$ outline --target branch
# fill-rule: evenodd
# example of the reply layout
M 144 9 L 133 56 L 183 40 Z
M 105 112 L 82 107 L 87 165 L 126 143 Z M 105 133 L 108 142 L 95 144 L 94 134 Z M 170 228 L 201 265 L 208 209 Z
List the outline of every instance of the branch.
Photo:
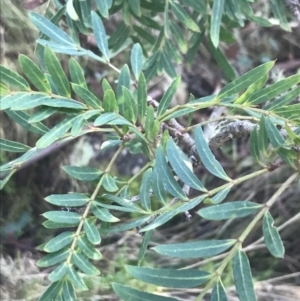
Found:
M 299 0 L 286 0 L 286 4 L 297 20 L 300 25 L 300 4 Z

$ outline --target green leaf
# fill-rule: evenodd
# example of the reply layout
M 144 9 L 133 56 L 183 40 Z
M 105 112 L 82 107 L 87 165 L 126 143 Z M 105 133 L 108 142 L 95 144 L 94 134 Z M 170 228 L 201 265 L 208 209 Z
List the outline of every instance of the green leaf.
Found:
M 55 229 L 68 228 L 72 228 L 77 227 L 78 223 L 73 224 L 67 223 L 60 223 L 49 220 L 47 220 L 42 223 L 42 224 L 45 228 L 50 229 Z
M 60 280 L 66 273 L 68 268 L 66 264 L 64 263 L 63 263 L 59 265 L 48 275 L 48 279 L 52 282 L 55 282 Z
M 111 113 L 104 113 L 99 116 L 94 122 L 95 127 L 96 126 L 99 126 L 107 124 L 112 121 L 119 118 L 120 116 L 117 114 L 113 112 Z
M 101 107 L 100 100 L 90 91 L 86 88 L 80 85 L 72 83 L 72 88 L 75 93 L 89 106 L 92 108 L 96 109 L 100 109 Z
M 72 284 L 80 290 L 82 290 L 80 291 L 88 290 L 88 288 L 85 284 L 83 280 L 78 274 L 72 266 L 69 266 L 67 272 L 69 280 L 73 283 Z
M 8 69 L 1 65 L 0 66 L 0 82 L 8 86 L 17 90 L 24 91 L 31 91 L 30 87 L 26 80 L 21 76 L 14 72 Z
M 129 121 L 134 124 L 136 124 L 135 123 L 137 119 L 137 106 L 136 101 L 133 96 L 130 90 L 123 86 L 122 89 L 122 98 L 124 105 L 124 117 Z
M 296 74 L 297 75 L 294 75 L 279 81 L 259 91 L 258 91 L 249 97 L 246 103 L 248 104 L 255 105 L 263 103 L 286 91 L 292 87 L 300 82 L 300 75 Z
M 131 287 L 122 285 L 117 283 L 112 283 L 113 288 L 117 295 L 123 299 L 125 301 L 142 301 L 140 300 L 147 301 L 178 301 L 180 300 L 171 297 L 167 297 L 148 293 L 147 292 L 143 292 L 132 288 Z
M 232 81 L 236 79 L 236 72 L 232 65 L 227 59 L 227 58 L 224 54 L 220 48 L 215 48 L 215 47 L 210 39 L 208 39 L 208 45 L 210 50 L 218 65 L 222 70 L 227 79 L 231 80 Z M 222 0 L 220 1 L 225 1 L 223 0 Z
M 174 171 L 183 182 L 194 189 L 206 192 L 207 191 L 203 185 L 198 178 L 194 175 L 192 164 L 188 158 L 184 153 L 174 142 L 172 138 L 170 138 L 167 143 L 167 147 L 166 149 L 168 158 Z
M 10 93 L 9 87 L 8 89 L 4 84 L 0 83 L 0 97 L 4 96 Z
M 110 192 L 114 192 L 118 190 L 118 186 L 116 184 L 114 179 L 110 174 L 106 173 L 103 175 L 102 182 L 103 186 L 106 191 Z
M 81 219 L 81 215 L 77 214 L 79 213 L 64 211 L 49 211 L 41 215 L 45 216 L 44 217 L 52 221 L 60 223 L 74 224 L 79 223 Z
M 88 239 L 91 243 L 95 245 L 100 243 L 101 241 L 100 233 L 99 232 L 96 226 L 91 219 L 85 219 L 84 224 L 84 229 L 86 233 L 86 235 Z
M 177 43 L 180 50 L 183 54 L 186 54 L 188 50 L 188 45 L 187 43 L 184 35 L 181 28 L 180 27 L 177 23 L 170 21 L 170 28 L 176 42 Z
M 298 103 L 296 104 L 289 105 L 287 106 L 283 106 L 279 108 L 276 108 L 273 112 L 276 114 L 284 117 L 291 120 L 299 120 L 300 112 L 300 104 Z
M 73 232 L 67 231 L 60 234 L 52 239 L 44 246 L 43 250 L 50 253 L 55 252 L 60 250 L 71 243 L 73 240 L 75 236 L 75 233 Z
M 264 240 L 268 249 L 273 256 L 279 258 L 283 258 L 284 256 L 285 250 L 281 239 L 278 231 L 276 227 L 274 227 L 274 221 L 270 213 L 266 212 L 263 219 L 263 230 Z
M 248 259 L 246 254 L 242 251 L 238 250 L 234 256 L 233 261 L 233 268 L 234 280 L 238 296 L 241 301 L 254 301 L 258 300 L 256 298 L 253 284 L 251 271 Z
M 100 220 L 102 221 L 111 223 L 120 221 L 120 219 L 114 216 L 105 208 L 100 208 L 95 204 L 93 204 L 92 207 L 92 211 L 95 216 Z
M 21 126 L 29 131 L 43 135 L 44 134 L 48 132 L 49 130 L 43 123 L 39 122 L 32 124 L 31 125 L 28 121 L 29 119 L 29 115 L 26 113 L 21 111 L 17 112 L 15 111 L 5 110 L 5 113 L 12 119 L 17 123 L 21 125 Z
M 138 116 L 141 124 L 145 123 L 144 122 L 144 119 L 147 107 L 147 86 L 145 77 L 143 73 L 141 73 L 138 80 L 137 97 L 137 106 Z
M 97 203 L 98 206 L 111 210 L 114 210 L 123 212 L 127 212 L 134 213 L 139 212 L 146 213 L 143 210 L 138 208 L 139 209 L 132 207 L 125 207 L 114 205 L 105 204 L 101 203 Z
M 151 231 L 147 231 L 143 236 L 143 237 L 142 243 L 139 249 L 138 260 L 138 265 L 140 266 L 142 262 L 144 257 L 149 243 L 153 232 L 153 230 L 149 230 Z
M 218 220 L 238 218 L 244 217 L 249 215 L 255 212 L 263 206 L 261 205 L 253 202 L 247 201 L 237 201 L 233 202 L 230 202 L 222 204 L 216 205 L 201 209 L 197 212 L 200 216 L 206 219 L 213 220 Z
M 210 28 L 210 36 L 213 44 L 215 48 L 217 48 L 219 43 L 219 36 L 222 18 L 223 13 L 224 9 L 224 5 L 225 1 L 223 0 L 215 0 L 213 3 L 212 13 L 211 17 Z
M 1 110 L 5 110 L 11 108 L 12 105 L 16 102 L 20 100 L 21 100 L 22 104 L 24 102 L 23 99 L 27 97 L 27 98 L 32 96 L 32 94 L 30 94 L 27 92 L 16 92 L 18 93 L 8 94 L 3 97 L 1 97 Z
M 176 181 L 174 177 L 167 164 L 164 153 L 161 147 L 162 146 L 159 146 L 156 151 L 156 157 L 155 168 L 162 178 L 162 180 L 166 189 L 167 189 L 169 193 L 175 197 L 183 200 L 187 200 L 188 198 L 187 197 L 182 190 L 180 186 Z
M 54 205 L 65 207 L 72 207 L 83 206 L 87 204 L 90 198 L 85 195 L 80 193 L 71 193 L 69 194 L 59 194 L 51 195 L 45 198 L 46 201 Z
M 87 86 L 83 70 L 78 62 L 73 58 L 72 57 L 69 61 L 69 70 L 72 82 L 76 84 L 80 85 L 87 88 Z
M 190 113 L 194 112 L 195 111 L 199 109 L 196 108 L 181 108 L 183 109 L 178 109 L 178 110 L 168 115 L 161 120 L 162 121 L 171 120 L 169 119 L 176 118 L 187 115 Z
M 164 114 L 169 106 L 173 98 L 180 83 L 181 79 L 180 77 L 177 77 L 172 83 L 165 93 L 164 94 L 159 104 L 158 109 L 158 116 L 160 116 Z
M 81 13 L 84 25 L 91 28 L 92 27 L 91 24 L 91 2 L 90 0 L 86 0 L 84 1 L 79 1 L 80 6 L 81 10 Z
M 44 50 L 45 48 L 39 44 L 36 44 L 35 53 L 38 60 L 39 64 L 44 71 L 45 71 L 44 56 Z M 53 24 L 58 25 L 58 24 L 61 20 L 65 14 L 66 9 L 65 6 L 60 6 L 59 10 L 49 19 Z M 46 39 L 49 40 L 50 38 L 45 35 L 46 34 L 40 33 L 39 37 L 42 39 Z M 70 19 L 68 15 L 67 14 L 67 19 Z
M 183 2 L 184 2 L 194 10 L 202 14 L 205 14 L 207 11 L 206 7 L 206 3 L 203 1 L 186 0 L 183 0 Z
M 94 247 L 94 245 L 89 242 L 85 237 L 86 236 L 81 236 L 78 240 L 78 245 L 81 251 L 89 258 L 93 260 L 99 260 L 102 258 L 102 254 Z
M 109 9 L 111 8 L 112 4 L 112 0 L 95 0 L 97 7 L 99 11 L 103 17 L 108 19 L 109 15 Z
M 11 100 L 10 106 L 13 111 L 24 110 L 31 109 L 43 105 L 53 107 L 65 108 L 80 109 L 85 109 L 86 107 L 81 103 L 71 99 L 59 98 L 51 98 L 49 95 L 40 93 L 33 94 L 29 93 L 16 94 L 12 96 L 8 95 L 3 99 L 3 103 L 4 109 L 7 109 L 7 101 Z
M 63 295 L 65 300 L 74 301 L 76 301 L 76 297 L 74 288 L 70 281 L 68 280 L 64 280 L 62 289 Z
M 145 135 L 147 139 L 151 139 L 152 135 L 151 135 L 154 123 L 154 110 L 153 106 L 149 106 L 148 105 L 147 110 L 145 125 Z
M 144 232 L 149 231 L 155 229 L 160 226 L 163 225 L 173 218 L 174 216 L 178 214 L 178 212 L 173 210 L 172 210 L 165 212 L 160 215 L 151 222 L 146 226 L 141 229 L 140 228 L 140 232 Z
M 140 0 L 131 0 L 130 2 L 129 0 L 129 5 L 134 14 L 140 17 L 141 15 Z
M 210 279 L 211 274 L 205 271 L 194 269 L 184 269 L 180 270 L 172 269 L 159 269 L 140 267 L 126 265 L 125 267 L 128 273 L 134 277 L 145 282 L 160 286 L 174 288 L 190 288 L 195 287 L 204 283 Z
M 62 169 L 68 174 L 72 177 L 79 180 L 84 181 L 92 181 L 100 178 L 100 177 L 103 173 L 102 171 L 96 168 L 89 167 L 73 166 L 63 166 Z
M 102 151 L 105 150 L 112 148 L 112 147 L 120 145 L 122 142 L 122 140 L 108 140 L 106 141 L 105 141 L 102 143 L 100 148 Z
M 108 229 L 108 233 L 112 233 L 124 231 L 130 230 L 140 226 L 148 222 L 151 217 L 152 216 L 144 216 L 139 218 L 138 218 L 131 221 L 127 223 L 121 224 L 119 224 L 115 226 L 113 226 Z
M 151 211 L 151 205 L 150 192 L 152 173 L 152 169 L 150 168 L 144 173 L 143 178 L 141 183 L 140 192 L 140 200 L 142 205 L 147 211 Z
M 185 212 L 190 210 L 194 208 L 196 206 L 200 204 L 206 197 L 206 195 L 201 195 L 192 199 L 188 202 L 186 202 L 182 205 L 176 208 L 176 212 L 179 213 Z
M 170 2 L 172 9 L 172 10 L 174 14 L 180 22 L 181 22 L 189 29 L 193 31 L 200 32 L 200 30 L 198 26 L 195 22 L 190 16 L 183 8 L 182 6 L 172 1 L 173 2 Z
M 194 33 L 191 38 L 196 37 L 196 41 L 194 42 L 192 47 L 190 47 L 188 51 L 186 57 L 187 55 L 187 63 L 190 65 L 192 65 L 194 61 L 195 57 L 198 52 L 200 45 L 201 44 L 203 39 L 205 35 L 206 28 L 202 28 L 205 26 L 203 24 L 201 27 L 201 33 Z M 202 18 L 201 23 L 204 23 L 204 19 L 206 18 Z
M 114 202 L 122 206 L 130 208 L 134 208 L 138 211 L 144 212 L 138 205 L 132 202 L 131 201 L 124 198 L 119 197 L 114 195 L 105 194 L 101 196 L 106 199 Z
M 4 179 L 1 179 L 0 182 L 0 190 L 2 190 L 8 182 L 15 172 L 17 170 L 12 170 L 9 174 L 4 177 Z
M 74 252 L 72 258 L 76 266 L 84 273 L 88 275 L 99 275 L 100 273 L 100 271 L 90 263 L 86 257 L 80 253 L 76 252 Z
M 110 84 L 107 80 L 106 78 L 103 78 L 101 85 L 102 85 L 103 92 L 105 93 L 108 89 L 113 90 L 113 89 Z
M 268 116 L 265 120 L 266 129 L 268 137 L 272 145 L 275 149 L 278 148 L 279 148 L 285 144 L 285 141 L 281 134 L 277 128 L 273 123 L 269 117 Z M 283 150 L 279 149 L 277 151 L 281 158 L 286 162 L 291 165 L 292 165 L 291 158 L 288 156 L 286 154 Z
M 134 25 L 133 24 L 133 28 L 135 32 L 139 35 L 139 38 L 144 39 L 144 40 L 152 45 L 154 44 L 156 40 L 155 39 L 149 32 L 138 26 Z
M 208 144 L 204 136 L 201 126 L 198 125 L 196 128 L 195 135 L 195 142 L 197 151 L 202 162 L 208 171 L 217 177 L 228 181 L 232 180 L 227 176 L 221 165 L 215 158 L 215 157 L 210 149 Z
M 258 136 L 258 128 L 259 127 L 255 126 L 250 134 L 250 151 L 251 155 L 255 160 L 255 161 L 259 163 L 261 162 L 260 155 L 259 145 Z
M 267 117 L 265 120 L 266 128 L 267 133 L 271 143 L 272 144 L 274 148 L 284 145 L 285 141 L 284 139 L 277 128 L 273 123 L 270 118 Z
M 45 47 L 45 56 L 44 58 L 47 69 L 52 78 L 56 88 L 58 90 L 59 94 L 68 98 L 71 98 L 71 94 L 69 82 L 66 75 L 65 74 L 59 61 L 53 52 L 49 47 Z
M 56 298 L 60 293 L 62 285 L 62 282 L 55 282 L 51 284 L 39 299 L 38 301 L 47 301 Z
M 268 110 L 280 109 L 282 106 L 286 106 L 287 105 L 298 97 L 300 93 L 300 86 L 299 86 L 294 89 L 286 93 L 286 94 L 279 98 L 271 102 L 269 105 L 265 106 L 265 109 Z
M 213 204 L 218 204 L 220 203 L 226 198 L 232 187 L 233 186 L 229 186 L 225 188 L 220 191 L 215 195 L 211 197 L 211 200 Z
M 48 37 L 54 41 L 59 44 L 66 45 L 74 45 L 75 43 L 73 39 L 69 36 L 62 30 L 51 22 L 51 21 L 40 15 L 34 12 L 31 12 L 29 16 L 34 25 L 44 34 Z
M 287 31 L 291 31 L 291 29 L 288 21 L 286 17 L 286 15 L 287 15 L 285 6 L 283 2 L 279 0 L 271 0 L 270 3 L 271 8 L 276 18 L 279 19 L 280 25 L 283 29 Z M 295 9 L 297 9 L 296 7 Z
M 131 56 L 130 58 L 132 70 L 134 75 L 137 81 L 139 78 L 140 74 L 142 70 L 143 64 L 143 53 L 141 45 L 138 43 L 136 43 L 133 47 L 131 52 Z
M 91 14 L 92 18 L 93 29 L 95 37 L 96 42 L 98 47 L 102 53 L 106 61 L 109 62 L 110 52 L 108 47 L 108 43 L 106 35 L 106 32 L 102 21 L 100 17 L 93 11 Z
M 87 50 L 76 45 L 68 46 L 70 45 L 61 45 L 54 42 L 51 42 L 47 40 L 39 39 L 36 42 L 46 48 L 46 47 L 50 48 L 53 52 L 58 53 L 70 55 L 75 56 L 80 56 L 87 55 L 89 54 L 88 50 Z
M 36 262 L 37 266 L 42 267 L 47 267 L 55 265 L 63 261 L 67 258 L 70 253 L 70 249 L 63 249 L 56 252 L 48 254 L 41 259 Z
M 265 122 L 265 118 L 263 114 L 260 120 L 257 136 L 259 144 L 258 144 L 260 152 L 261 152 L 265 155 L 267 155 L 267 151 L 269 143 L 268 135 L 267 134 Z
M 167 256 L 171 257 L 184 258 L 202 258 L 211 257 L 219 254 L 223 252 L 233 245 L 237 240 L 230 239 L 228 240 L 207 240 L 183 243 L 175 244 L 165 244 L 159 245 L 153 248 L 152 249 L 158 253 Z
M 170 56 L 170 52 L 169 54 L 166 50 L 164 51 L 163 51 L 161 56 L 162 64 L 163 68 L 166 72 L 171 78 L 176 78 L 177 74 L 175 68 L 175 67 Z
M 31 149 L 32 148 L 24 144 L 18 142 L 12 141 L 6 139 L 0 138 L 0 147 L 1 151 L 18 152 L 25 152 Z
M 86 122 L 86 121 L 83 114 L 79 115 L 78 115 L 74 121 L 73 126 L 72 124 L 71 134 L 74 138 L 75 137 L 80 134 Z
M 112 51 L 117 52 L 122 49 L 128 40 L 128 39 L 130 36 L 130 27 L 128 26 L 123 22 L 119 23 L 117 28 L 116 31 L 114 31 L 110 37 L 108 42 L 110 47 L 112 47 Z
M 220 279 L 214 286 L 210 299 L 210 301 L 228 301 L 226 294 L 226 292 L 222 284 L 222 283 Z
M 51 89 L 50 84 L 48 80 L 44 74 L 36 64 L 30 59 L 24 55 L 20 54 L 19 57 L 19 63 L 22 69 L 25 74 L 36 88 L 40 91 L 47 93 L 51 93 Z
M 116 99 L 114 91 L 112 89 L 108 89 L 104 92 L 103 107 L 105 112 L 113 112 L 118 111 L 118 108 Z
M 123 90 L 122 88 L 123 86 L 127 88 L 128 89 L 130 89 L 130 74 L 129 69 L 127 65 L 124 65 L 121 70 L 121 72 L 118 80 L 117 89 L 117 99 L 119 107 L 120 113 L 123 114 L 124 114 L 125 110 L 125 108 L 123 96 Z
M 73 122 L 76 117 L 72 116 L 69 116 L 50 130 L 36 142 L 36 147 L 39 148 L 44 148 L 50 145 L 57 140 L 64 136 L 71 127 Z
M 152 187 L 154 196 L 164 205 L 167 203 L 167 198 L 164 186 L 161 178 L 159 172 L 157 172 L 157 168 L 154 168 L 152 174 Z
M 35 123 L 41 121 L 42 121 L 57 112 L 57 109 L 53 107 L 41 106 L 43 107 L 41 107 L 31 115 L 28 121 L 30 123 Z
M 257 67 L 246 73 L 240 77 L 225 86 L 219 93 L 217 97 L 219 99 L 224 98 L 228 96 L 234 95 L 242 91 L 247 88 L 252 84 L 262 77 L 269 73 L 270 69 L 274 66 L 275 61 L 271 61 Z
M 250 85 L 244 93 L 233 102 L 236 104 L 240 104 L 245 103 L 250 96 L 256 92 L 262 89 L 268 79 L 268 74 L 263 75 L 265 76 L 260 77 L 257 81 Z

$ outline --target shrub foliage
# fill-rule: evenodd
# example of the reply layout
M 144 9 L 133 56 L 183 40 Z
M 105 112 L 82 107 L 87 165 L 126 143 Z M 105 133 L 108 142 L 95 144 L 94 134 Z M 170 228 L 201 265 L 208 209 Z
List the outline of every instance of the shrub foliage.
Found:
M 203 285 L 202 293 L 194 300 L 201 300 L 211 288 L 211 301 L 227 300 L 225 288 L 222 283 L 222 272 L 232 261 L 234 281 L 240 301 L 256 301 L 250 266 L 243 241 L 261 219 L 264 241 L 272 256 L 280 258 L 284 256 L 284 246 L 269 210 L 283 192 L 298 178 L 300 137 L 300 104 L 292 102 L 300 95 L 300 73 L 266 86 L 274 61 L 267 62 L 240 76 L 228 61 L 219 44 L 234 40 L 232 29 L 244 26 L 245 22 L 253 22 L 261 26 L 273 26 L 269 20 L 253 13 L 251 1 L 217 0 L 213 1 L 173 0 L 148 1 L 144 0 L 125 1 L 121 0 L 67 1 L 66 6 L 56 0 L 56 15 L 31 13 L 30 19 L 40 32 L 35 52 L 38 64 L 20 53 L 19 62 L 25 77 L 1 65 L 1 109 L 13 120 L 27 130 L 40 135 L 35 146 L 27 146 L 18 142 L 1 139 L 1 150 L 24 153 L 18 158 L 1 166 L 1 189 L 21 166 L 38 155 L 45 148 L 94 132 L 108 133 L 103 147 L 116 151 L 106 168 L 102 170 L 90 167 L 64 166 L 63 170 L 70 176 L 80 181 L 93 181 L 96 188 L 88 194 L 80 193 L 55 194 L 44 198 L 49 203 L 57 206 L 57 210 L 46 212 L 44 226 L 50 229 L 69 228 L 38 248 L 48 254 L 37 262 L 40 267 L 55 267 L 49 275 L 51 284 L 39 300 L 76 300 L 75 290 L 89 290 L 85 281 L 86 275 L 98 276 L 100 272 L 92 262 L 102 258 L 97 248 L 101 242 L 101 236 L 138 227 L 144 234 L 137 266 L 127 265 L 126 271 L 139 280 L 159 286 L 171 288 L 190 288 Z M 205 202 L 197 212 L 202 219 L 217 221 L 242 218 L 251 215 L 252 219 L 238 237 L 229 239 L 213 239 L 154 246 L 152 250 L 164 256 L 183 258 L 211 258 L 225 252 L 223 260 L 213 273 L 198 269 L 150 268 L 141 265 L 153 231 L 181 213 L 190 216 L 189 211 Z M 181 81 L 175 66 L 183 61 L 192 62 L 200 45 L 207 47 L 223 71 L 228 82 L 217 94 L 197 99 L 192 98 L 186 103 L 169 107 Z M 260 168 L 255 172 L 232 179 L 210 149 L 220 146 L 228 139 L 250 134 L 250 154 Z M 244 200 L 234 201 L 225 199 L 234 186 L 277 169 L 282 165 L 289 165 L 291 172 L 272 197 L 264 204 Z M 182 127 L 177 118 L 187 116 L 190 121 L 195 111 L 225 106 L 228 113 L 219 120 L 230 120 L 209 142 L 200 123 Z M 85 73 L 76 59 L 80 56 L 85 56 L 115 71 L 117 82 L 115 90 L 106 79 L 102 79 L 103 99 L 90 91 L 85 78 Z M 112 167 L 124 148 L 135 154 L 142 153 L 149 161 L 138 173 L 128 180 L 121 181 L 112 174 Z M 113 291 L 124 300 L 149 300 L 164 301 L 177 299 L 143 291 L 112 282 Z M 148 96 L 147 87 L 152 78 L 166 72 L 173 80 L 159 102 Z M 194 167 L 201 163 L 210 175 L 223 180 L 223 185 L 209 189 L 194 172 Z M 282 29 L 290 30 L 282 0 L 271 0 L 270 6 Z M 79 34 L 88 35 L 93 34 L 98 50 L 92 51 L 81 46 Z M 122 18 L 114 32 L 108 36 L 104 25 L 114 13 Z M 114 57 L 130 49 L 130 60 L 120 69 L 114 65 Z M 64 118 L 49 130 L 43 123 L 44 119 L 58 113 Z M 68 77 L 55 53 L 69 55 Z M 125 223 L 115 216 L 116 212 L 134 213 L 135 219 Z M 132 196 L 129 185 L 138 178 L 140 182 L 139 196 Z M 82 209 L 61 211 L 60 207 L 69 207 Z M 196 197 L 190 197 L 190 188 L 197 192 Z

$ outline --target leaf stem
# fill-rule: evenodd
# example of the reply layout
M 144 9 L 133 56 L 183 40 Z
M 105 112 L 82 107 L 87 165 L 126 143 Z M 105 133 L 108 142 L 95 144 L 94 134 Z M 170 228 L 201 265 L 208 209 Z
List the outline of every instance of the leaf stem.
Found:
M 65 264 L 69 265 L 71 261 L 73 253 L 77 244 L 78 239 L 79 239 L 82 228 L 83 228 L 84 222 L 89 213 L 92 203 L 95 199 L 100 190 L 100 189 L 102 185 L 103 177 L 101 177 L 93 193 L 88 202 L 83 214 L 80 222 L 77 228 L 74 239 L 70 248 L 70 252 Z M 109 172 L 112 166 L 123 149 L 125 144 L 121 144 L 118 150 L 117 151 L 114 155 L 109 164 L 105 170 L 105 173 Z

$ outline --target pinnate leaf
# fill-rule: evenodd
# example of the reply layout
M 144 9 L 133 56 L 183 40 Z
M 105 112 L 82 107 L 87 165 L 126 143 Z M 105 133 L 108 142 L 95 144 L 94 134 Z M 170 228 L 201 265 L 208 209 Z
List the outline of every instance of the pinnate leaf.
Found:
M 134 277 L 145 282 L 165 287 L 178 288 L 188 288 L 195 287 L 206 282 L 211 276 L 210 273 L 203 271 L 195 269 L 184 269 L 180 270 L 172 269 L 160 269 L 150 268 L 131 266 L 127 265 L 126 270 Z
M 185 243 L 171 244 L 165 244 L 159 245 L 153 248 L 151 248 L 160 254 L 165 255 L 170 257 L 185 258 L 204 258 L 214 256 L 219 254 L 223 252 L 233 245 L 237 241 L 232 239 L 227 240 L 208 240 L 189 242 Z
M 207 169 L 208 171 L 217 177 L 218 177 L 227 181 L 231 180 L 230 179 L 227 175 L 223 169 L 221 165 L 215 158 L 215 157 L 210 149 L 208 144 L 204 136 L 204 134 L 201 127 L 197 125 L 195 133 L 195 138 L 196 148 L 200 158 L 203 164 Z
M 202 217 L 206 219 L 213 220 L 218 220 L 238 218 L 244 217 L 249 215 L 255 212 L 263 206 L 261 205 L 253 202 L 247 201 L 237 201 L 235 202 L 230 202 L 222 204 L 214 205 L 206 208 L 200 209 L 197 213 Z
M 266 212 L 263 219 L 263 233 L 265 242 L 267 247 L 270 252 L 274 257 L 283 258 L 285 250 L 281 239 L 278 231 L 276 227 L 274 227 L 274 221 L 270 213 Z
M 238 296 L 241 301 L 257 301 L 256 297 L 253 284 L 251 271 L 249 261 L 246 254 L 242 251 L 238 250 L 235 255 L 233 259 L 233 268 L 234 280 Z

